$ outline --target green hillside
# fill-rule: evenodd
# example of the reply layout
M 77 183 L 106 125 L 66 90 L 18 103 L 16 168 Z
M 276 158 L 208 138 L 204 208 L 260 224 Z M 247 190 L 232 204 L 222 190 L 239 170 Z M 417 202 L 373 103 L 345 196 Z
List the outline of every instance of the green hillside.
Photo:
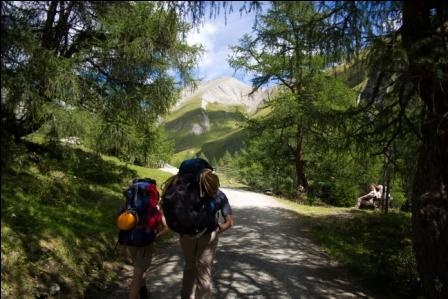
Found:
M 210 160 L 218 160 L 227 152 L 233 154 L 243 148 L 248 135 L 242 127 L 244 123 L 245 118 L 244 114 L 245 110 L 245 106 L 235 106 L 213 103 L 209 103 L 204 110 L 201 106 L 201 95 L 196 95 L 183 104 L 180 108 L 171 112 L 164 120 L 165 127 L 169 137 L 175 146 L 174 155 L 169 163 L 177 165 L 184 159 L 199 155 L 203 155 Z M 328 74 L 334 75 L 353 89 L 359 91 L 364 87 L 367 81 L 365 68 L 358 62 L 343 64 L 327 70 Z M 270 112 L 269 108 L 264 108 L 256 111 L 251 117 L 260 117 Z
M 211 160 L 213 159 L 218 160 L 223 157 L 226 152 L 233 154 L 240 150 L 244 147 L 244 143 L 248 137 L 245 129 L 237 129 L 220 138 L 206 143 L 202 145 L 201 151 L 205 156 Z
M 334 68 L 330 68 L 326 70 L 327 73 L 333 75 L 340 80 L 344 82 L 351 88 L 357 91 L 361 91 L 365 86 L 367 82 L 368 76 L 365 65 L 361 64 L 360 60 L 355 60 L 354 62 L 342 64 Z
M 134 177 L 150 177 L 156 179 L 159 185 L 171 175 L 159 170 L 124 164 L 115 158 L 99 155 L 84 149 L 58 145 L 43 145 L 31 142 L 22 142 L 16 145 L 3 139 L 2 144 L 1 215 L 1 231 L 2 277 L 1 298 L 47 298 L 51 293 L 51 286 L 59 286 L 60 294 L 64 294 L 64 298 L 95 298 L 94 293 L 115 281 L 121 264 L 120 255 L 113 250 L 117 237 L 117 231 L 114 221 L 115 215 L 123 200 L 122 191 Z
M 176 165 L 185 158 L 194 156 L 198 154 L 203 154 L 209 159 L 220 158 L 226 151 L 233 153 L 243 147 L 245 136 L 242 127 L 245 118 L 243 113 L 244 109 L 242 106 L 227 106 L 220 104 L 213 103 L 207 105 L 206 109 L 200 108 L 200 99 L 196 98 L 183 105 L 180 109 L 173 112 L 166 118 L 165 124 L 165 128 L 173 142 L 175 147 L 175 154 L 170 163 Z M 194 127 L 202 131 L 194 133 Z

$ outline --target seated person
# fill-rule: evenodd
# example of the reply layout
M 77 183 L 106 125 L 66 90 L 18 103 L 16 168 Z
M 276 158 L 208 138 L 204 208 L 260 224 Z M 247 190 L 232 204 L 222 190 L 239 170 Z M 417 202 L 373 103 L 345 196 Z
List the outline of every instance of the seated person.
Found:
M 382 185 L 376 185 L 372 183 L 370 187 L 371 187 L 371 191 L 369 193 L 358 198 L 357 203 L 355 207 L 360 208 L 364 206 L 374 207 L 378 207 L 379 201 L 381 200 L 383 187 Z
M 376 192 L 376 198 L 374 200 L 374 204 L 376 208 L 379 208 L 383 194 L 383 186 L 380 184 L 375 186 Z

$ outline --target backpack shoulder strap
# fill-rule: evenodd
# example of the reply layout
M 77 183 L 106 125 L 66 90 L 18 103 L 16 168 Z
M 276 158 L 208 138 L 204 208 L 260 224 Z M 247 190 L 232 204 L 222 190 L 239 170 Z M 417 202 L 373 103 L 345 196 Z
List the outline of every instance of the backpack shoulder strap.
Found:
M 133 193 L 134 195 L 133 189 L 133 185 L 131 184 L 127 189 L 123 191 L 123 194 L 125 198 L 125 202 L 124 207 L 126 209 L 130 209 L 134 207 L 135 207 L 135 203 L 133 199 L 134 198 Z

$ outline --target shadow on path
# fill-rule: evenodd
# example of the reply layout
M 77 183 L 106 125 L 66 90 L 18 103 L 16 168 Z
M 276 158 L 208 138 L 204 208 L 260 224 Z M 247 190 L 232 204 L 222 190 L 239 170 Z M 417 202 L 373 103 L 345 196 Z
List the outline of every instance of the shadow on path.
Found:
M 367 293 L 354 283 L 353 279 L 341 268 L 308 239 L 301 236 L 297 218 L 297 214 L 280 206 L 272 207 L 265 207 L 245 205 L 235 205 L 234 210 L 235 226 L 221 236 L 214 266 L 214 298 L 374 298 L 372 294 Z M 182 274 L 183 260 L 177 240 L 173 240 L 172 244 L 154 256 L 153 263 L 148 275 L 147 283 L 151 290 L 151 299 L 179 298 Z M 122 286 L 119 290 L 103 298 L 126 298 L 126 284 L 124 280 Z

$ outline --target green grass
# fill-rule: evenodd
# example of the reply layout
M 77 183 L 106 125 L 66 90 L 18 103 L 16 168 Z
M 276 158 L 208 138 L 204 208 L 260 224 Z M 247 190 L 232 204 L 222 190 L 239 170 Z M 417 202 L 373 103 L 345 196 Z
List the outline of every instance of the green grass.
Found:
M 348 268 L 362 284 L 378 292 L 382 298 L 408 298 L 415 297 L 418 292 L 418 286 L 415 260 L 412 249 L 411 234 L 411 214 L 396 211 L 386 214 L 376 211 L 368 211 L 349 208 L 319 207 L 300 205 L 287 200 L 279 200 L 290 206 L 298 215 L 300 230 L 342 265 Z
M 174 166 L 179 167 L 182 162 L 183 161 L 187 159 L 194 158 L 199 151 L 200 153 L 200 148 L 190 148 L 176 153 L 172 156 L 169 162 L 170 164 Z
M 367 79 L 367 74 L 366 69 L 361 60 L 366 59 L 367 53 L 360 53 L 358 59 L 360 60 L 355 60 L 351 62 L 346 62 L 339 65 L 333 68 L 332 67 L 328 68 L 325 72 L 330 75 L 333 75 L 347 84 L 351 88 L 358 86 Z
M 210 160 L 214 159 L 218 160 L 223 157 L 226 152 L 233 154 L 240 150 L 244 147 L 244 143 L 248 138 L 246 130 L 240 128 L 226 134 L 221 137 L 209 142 L 203 144 L 202 151 L 206 157 Z
M 249 186 L 246 185 L 231 177 L 230 177 L 223 173 L 220 173 L 218 170 L 217 174 L 219 177 L 221 187 L 233 188 L 248 189 L 249 189 Z
M 2 298 L 33 298 L 38 294 L 44 294 L 52 283 L 57 283 L 67 298 L 81 298 L 90 293 L 104 288 L 115 280 L 122 261 L 112 250 L 116 241 L 116 229 L 114 220 L 118 207 L 123 203 L 122 191 L 134 177 L 150 177 L 156 179 L 160 185 L 171 175 L 157 170 L 126 164 L 115 158 L 103 156 L 78 148 L 45 145 L 27 142 L 17 145 L 2 142 L 1 218 L 2 284 Z M 362 211 L 346 208 L 319 207 L 300 205 L 283 200 L 297 212 L 300 229 L 331 256 L 354 272 L 361 282 L 381 293 L 381 298 L 402 298 L 411 296 L 415 289 L 417 276 L 411 245 L 410 214 L 395 212 L 386 215 L 371 211 Z M 233 180 L 220 174 L 222 186 L 235 186 Z
M 123 200 L 122 191 L 134 177 L 152 177 L 161 183 L 171 175 L 157 170 L 134 166 L 129 166 L 113 158 L 100 156 L 82 149 L 25 142 L 18 145 L 2 145 L 1 215 L 2 287 L 2 298 L 31 298 L 47 293 L 50 285 L 56 282 L 61 288 L 61 292 L 68 298 L 81 298 L 91 290 L 103 288 L 116 279 L 116 268 L 122 261 L 113 251 L 117 236 L 114 218 Z
M 220 112 L 225 111 L 223 112 L 232 113 L 244 113 L 245 111 L 245 107 L 242 105 L 225 105 L 213 102 L 212 103 L 208 103 L 206 110 L 209 112 L 213 111 Z
M 165 123 L 168 123 L 176 119 L 183 117 L 183 115 L 193 110 L 200 109 L 201 107 L 201 103 L 202 101 L 200 97 L 195 97 L 187 102 L 179 108 L 175 110 L 168 114 L 165 118 Z
M 227 151 L 234 152 L 242 147 L 244 140 L 241 133 L 241 125 L 243 120 L 242 107 L 236 106 L 225 106 L 220 104 L 212 103 L 207 106 L 207 110 L 201 109 L 196 99 L 187 103 L 178 110 L 169 115 L 165 123 L 165 127 L 170 137 L 174 142 L 175 148 L 175 157 L 169 162 L 174 163 L 184 158 L 192 157 L 197 153 L 202 152 L 210 159 L 221 157 Z M 208 117 L 210 126 L 208 130 L 204 131 L 202 134 L 194 135 L 191 130 L 194 124 L 204 124 L 205 119 L 204 114 Z

